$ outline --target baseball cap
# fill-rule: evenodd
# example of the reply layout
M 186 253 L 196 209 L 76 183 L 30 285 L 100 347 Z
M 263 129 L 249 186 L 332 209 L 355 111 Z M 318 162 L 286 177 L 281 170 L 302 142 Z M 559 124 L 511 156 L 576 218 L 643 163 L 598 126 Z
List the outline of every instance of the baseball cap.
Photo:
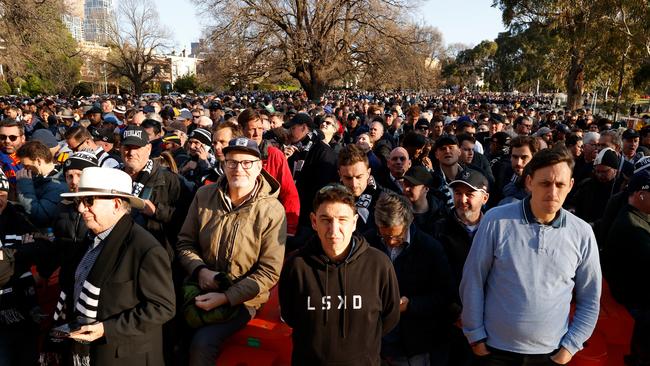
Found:
M 540 137 L 549 133 L 553 131 L 548 127 L 541 127 L 533 136 Z
M 470 187 L 474 190 L 480 190 L 486 193 L 488 192 L 488 181 L 486 177 L 480 172 L 476 170 L 472 169 L 465 169 L 457 174 L 457 175 L 453 181 L 449 183 L 449 186 L 452 187 L 457 184 L 463 184 Z
M 95 106 L 92 106 L 87 112 L 86 110 L 86 114 L 101 114 L 103 113 L 101 109 L 99 107 Z
M 124 130 L 122 137 L 122 145 L 129 145 L 142 147 L 147 145 L 149 143 L 149 139 L 147 133 L 142 127 L 138 126 L 129 126 Z
M 311 127 L 313 122 L 311 117 L 306 113 L 297 113 L 292 117 L 290 121 L 284 124 L 284 128 L 289 128 L 295 125 L 302 124 L 307 124 L 309 128 L 310 127 Z
M 624 139 L 628 139 L 639 138 L 640 136 L 639 132 L 634 129 L 630 129 L 632 128 L 628 129 L 627 129 L 623 132 L 622 137 Z
M 492 135 L 491 140 L 495 142 L 500 145 L 504 146 L 509 145 L 510 141 L 511 141 L 511 137 L 508 133 L 504 132 L 497 132 Z
M 630 180 L 627 187 L 628 192 L 646 191 L 650 192 L 650 170 L 643 170 L 634 174 Z
M 455 136 L 451 135 L 443 135 L 436 140 L 434 146 L 434 150 L 436 150 L 442 147 L 450 145 L 458 145 L 458 142 Z
M 593 164 L 594 167 L 598 165 L 604 165 L 614 169 L 619 169 L 619 160 L 617 155 L 613 149 L 609 148 L 605 148 L 599 152 L 594 161 Z
M 424 185 L 428 187 L 432 187 L 433 183 L 433 178 L 431 174 L 425 167 L 420 165 L 416 165 L 411 167 L 404 175 L 404 179 L 413 185 L 417 186 L 418 185 Z
M 429 121 L 425 118 L 419 118 L 415 125 L 415 129 L 429 129 L 430 123 L 429 125 Z
M 163 127 L 166 131 L 171 132 L 172 132 L 177 130 L 187 134 L 187 129 L 186 125 L 182 122 L 178 121 L 173 121 L 175 122 L 171 122 L 168 126 Z
M 102 141 L 108 143 L 114 143 L 115 139 L 113 129 L 107 128 L 89 128 L 89 131 L 95 141 Z
M 174 142 L 180 145 L 181 144 L 181 140 L 179 135 L 174 132 L 169 132 L 165 134 L 162 139 L 163 142 Z
M 39 129 L 35 131 L 34 131 L 32 135 L 32 140 L 34 141 L 38 141 L 40 142 L 48 148 L 52 148 L 57 146 L 59 144 L 58 143 L 52 132 L 46 129 Z
M 261 156 L 258 146 L 256 142 L 247 138 L 241 137 L 242 138 L 237 138 L 230 140 L 227 147 L 223 148 L 223 153 L 226 154 L 232 151 L 238 151 L 248 153 L 260 158 Z
M 643 170 L 650 170 L 650 156 L 644 156 L 637 161 L 634 166 L 634 174 L 635 174 Z

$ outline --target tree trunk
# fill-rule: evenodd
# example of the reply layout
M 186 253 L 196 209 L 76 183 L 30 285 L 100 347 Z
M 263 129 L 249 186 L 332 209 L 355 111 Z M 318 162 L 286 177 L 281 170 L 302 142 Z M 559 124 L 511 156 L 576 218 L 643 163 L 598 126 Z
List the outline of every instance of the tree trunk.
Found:
M 301 86 L 305 91 L 307 93 L 307 97 L 312 101 L 319 102 L 321 97 L 324 95 L 327 89 L 327 86 L 324 80 L 319 76 L 317 72 L 302 71 L 291 74 L 292 76 L 298 80 Z
M 139 96 L 141 95 L 143 90 L 143 86 L 141 82 L 138 80 L 132 80 L 134 90 L 134 94 L 137 96 Z
M 567 99 L 567 108 L 572 111 L 582 108 L 583 103 L 582 99 L 582 95 L 584 88 L 584 55 L 582 51 L 574 48 L 571 52 L 571 65 L 566 79 Z

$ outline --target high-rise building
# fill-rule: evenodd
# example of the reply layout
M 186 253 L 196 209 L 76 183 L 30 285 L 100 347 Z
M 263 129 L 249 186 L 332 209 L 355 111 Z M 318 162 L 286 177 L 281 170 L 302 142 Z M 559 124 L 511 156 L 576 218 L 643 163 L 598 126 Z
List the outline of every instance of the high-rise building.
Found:
M 79 41 L 83 41 L 84 37 L 83 33 L 84 25 L 83 19 L 69 14 L 62 14 L 62 20 L 65 25 L 72 35 L 75 40 Z
M 111 23 L 114 17 L 113 4 L 112 0 L 86 0 L 84 8 L 84 39 L 87 41 L 103 44 L 107 43 Z
M 62 20 L 65 25 L 72 35 L 75 40 L 79 41 L 84 41 L 83 29 L 84 31 L 84 6 L 85 0 L 64 0 L 65 11 L 62 16 Z

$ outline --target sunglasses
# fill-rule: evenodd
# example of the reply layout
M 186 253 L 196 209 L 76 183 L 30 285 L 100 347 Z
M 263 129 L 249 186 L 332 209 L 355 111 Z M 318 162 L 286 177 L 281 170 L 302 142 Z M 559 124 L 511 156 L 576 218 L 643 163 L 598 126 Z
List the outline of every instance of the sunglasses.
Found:
M 82 202 L 85 207 L 89 208 L 93 206 L 95 202 L 95 200 L 104 199 L 112 199 L 115 197 L 109 196 L 81 196 L 83 197 L 78 197 L 74 199 L 74 205 L 78 207 Z
M 73 152 L 77 152 L 80 147 L 88 140 L 86 139 L 83 140 L 75 147 L 70 146 L 70 148 Z
M 0 134 L 0 141 L 4 141 L 8 138 L 11 142 L 15 142 L 20 136 L 14 135 L 8 135 Z

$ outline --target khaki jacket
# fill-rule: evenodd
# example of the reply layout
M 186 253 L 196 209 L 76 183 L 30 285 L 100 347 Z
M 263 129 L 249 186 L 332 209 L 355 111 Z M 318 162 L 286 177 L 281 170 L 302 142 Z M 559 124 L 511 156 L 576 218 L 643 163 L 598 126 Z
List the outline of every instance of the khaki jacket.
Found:
M 277 181 L 263 170 L 258 179 L 259 187 L 253 197 L 238 207 L 233 209 L 226 199 L 227 189 L 225 176 L 220 178 L 217 183 L 201 187 L 195 196 L 179 235 L 177 246 L 177 252 L 181 264 L 189 274 L 193 274 L 200 266 L 206 266 L 213 271 L 229 273 L 235 283 L 225 293 L 231 305 L 243 304 L 257 309 L 268 300 L 270 290 L 278 281 L 283 262 L 286 238 L 286 218 L 283 206 L 277 199 L 280 187 Z

